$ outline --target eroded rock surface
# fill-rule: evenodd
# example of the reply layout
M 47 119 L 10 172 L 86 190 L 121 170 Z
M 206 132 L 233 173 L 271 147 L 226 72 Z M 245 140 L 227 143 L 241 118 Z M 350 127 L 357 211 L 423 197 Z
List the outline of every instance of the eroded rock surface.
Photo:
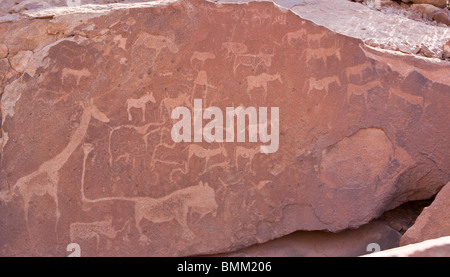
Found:
M 431 239 L 435 239 L 441 237 L 450 235 L 450 216 L 448 212 L 450 207 L 449 197 L 450 199 L 450 183 L 448 183 L 437 195 L 435 199 L 431 205 L 423 210 L 412 227 L 404 234 L 401 240 L 401 245 L 406 245 L 420 242 Z
M 229 257 L 354 257 L 364 255 L 373 251 L 381 251 L 393 248 L 398 247 L 401 235 L 400 233 L 390 227 L 386 222 L 378 221 L 374 221 L 355 230 L 346 230 L 339 233 L 335 233 L 315 231 L 311 232 L 301 231 L 261 244 L 254 245 L 247 248 L 230 253 L 216 255 L 222 257 L 224 256 Z
M 127 256 L 197 255 L 227 252 L 301 230 L 326 230 L 335 232 L 364 225 L 384 212 L 407 201 L 430 198 L 448 181 L 450 170 L 448 111 L 450 104 L 448 62 L 427 60 L 379 51 L 366 46 L 360 40 L 340 35 L 267 2 L 254 2 L 247 4 L 218 4 L 207 2 L 184 1 L 160 3 L 148 6 L 118 6 L 112 10 L 75 12 L 30 20 L 53 30 L 31 37 L 27 48 L 16 42 L 23 38 L 7 39 L 21 23 L 14 21 L 0 24 L 5 32 L 0 43 L 7 45 L 12 68 L 7 70 L 2 98 L 0 206 L 0 255 L 66 255 L 66 244 L 77 242 L 85 255 Z M 178 120 L 171 119 L 171 112 L 180 105 L 193 111 L 194 99 L 202 99 L 203 109 L 214 105 L 224 112 L 226 107 L 279 107 L 279 148 L 274 154 L 261 153 L 262 142 L 174 142 L 170 130 Z

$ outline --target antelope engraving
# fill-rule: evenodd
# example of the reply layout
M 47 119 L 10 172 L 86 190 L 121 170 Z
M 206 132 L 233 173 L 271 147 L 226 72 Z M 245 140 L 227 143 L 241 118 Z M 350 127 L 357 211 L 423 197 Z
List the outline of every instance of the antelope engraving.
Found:
M 211 59 L 215 59 L 216 57 L 213 53 L 207 52 L 194 52 L 190 59 L 191 65 L 194 60 L 196 60 L 200 61 L 201 65 L 200 68 L 202 68 L 206 60 Z
M 294 46 L 293 42 L 304 39 L 307 33 L 307 30 L 305 29 L 301 29 L 294 32 L 289 32 L 284 35 L 282 39 L 282 43 L 285 44 L 287 43 L 288 44 L 292 46 Z
M 81 70 L 77 70 L 69 68 L 64 68 L 62 71 L 62 81 L 66 80 L 68 77 L 69 76 L 73 76 L 76 78 L 77 82 L 76 83 L 78 87 L 80 81 L 82 77 L 90 77 L 91 75 L 90 71 L 89 70 L 85 68 Z
M 253 172 L 251 167 L 252 161 L 254 157 L 257 153 L 260 153 L 260 151 L 259 147 L 251 148 L 247 148 L 240 146 L 236 146 L 235 151 L 235 165 L 237 169 L 238 167 L 238 161 L 240 157 L 245 158 L 243 159 L 248 159 L 248 161 L 245 166 L 245 168 L 246 170 L 248 166 L 250 171 L 250 172 L 254 173 Z
M 306 40 L 308 44 L 308 46 L 311 46 L 311 43 L 316 43 L 320 45 L 320 41 L 325 38 L 327 37 L 327 32 L 320 32 L 322 33 L 314 34 L 307 34 L 306 36 Z
M 163 109 L 165 108 L 168 114 L 169 118 L 171 113 L 173 109 L 179 106 L 183 106 L 190 107 L 191 105 L 191 98 L 189 94 L 185 92 L 178 94 L 177 97 L 173 98 L 168 97 L 163 99 L 160 104 L 159 111 L 160 109 L 160 117 L 163 118 Z
M 424 100 L 422 96 L 415 95 L 409 94 L 404 92 L 399 89 L 395 88 L 390 88 L 389 91 L 389 99 L 391 99 L 391 96 L 394 95 L 403 99 L 404 101 L 410 103 L 408 104 L 418 105 L 422 107 L 423 109 L 424 105 Z
M 322 59 L 322 61 L 326 64 L 329 57 L 333 57 L 333 56 L 337 57 L 339 61 L 341 61 L 340 50 L 339 48 L 318 48 L 314 49 L 312 48 L 308 48 L 303 51 L 303 52 L 300 58 L 302 59 L 305 55 L 306 57 L 306 63 L 309 64 L 309 62 L 313 59 Z
M 208 164 L 210 158 L 217 155 L 222 155 L 227 158 L 227 153 L 225 148 L 223 145 L 217 148 L 213 149 L 206 149 L 196 144 L 191 144 L 184 148 L 188 150 L 188 156 L 187 163 L 188 165 L 190 160 L 194 155 L 200 158 L 205 159 L 205 167 L 204 171 L 206 171 Z
M 328 94 L 329 90 L 331 84 L 335 82 L 340 86 L 341 86 L 341 82 L 337 76 L 332 76 L 334 77 L 326 77 L 321 79 L 317 79 L 313 77 L 310 78 L 306 81 L 305 86 L 309 85 L 307 93 L 308 97 L 309 95 L 314 89 L 317 90 L 321 91 L 325 90 L 325 98 Z
M 352 76 L 358 75 L 360 81 L 361 79 L 362 81 L 364 71 L 371 68 L 366 64 L 364 64 L 366 63 L 362 64 L 345 68 L 345 74 L 347 78 L 348 82 L 349 81 Z
M 248 76 L 243 79 L 247 81 L 247 88 L 246 92 L 249 96 L 251 99 L 250 91 L 256 88 L 262 87 L 264 90 L 264 100 L 266 100 L 268 87 L 268 82 L 272 82 L 277 80 L 281 83 L 283 83 L 280 76 L 280 73 L 272 74 L 262 73 L 262 74 L 255 76 Z
M 157 57 L 162 50 L 162 49 L 167 48 L 170 52 L 174 53 L 178 53 L 179 49 L 177 45 L 173 42 L 173 40 L 167 37 L 163 36 L 157 36 L 151 35 L 147 33 L 139 33 L 138 38 L 135 42 L 134 46 L 138 46 L 142 45 L 148 48 L 149 48 L 155 49 L 156 53 L 155 56 Z
M 367 104 L 368 92 L 369 91 L 379 86 L 380 86 L 380 82 L 375 80 L 362 85 L 357 85 L 350 83 L 347 86 L 347 102 L 349 102 L 349 100 L 352 95 L 356 95 L 359 96 L 363 95 L 365 100 L 365 104 Z
M 137 99 L 132 99 L 134 98 L 127 99 L 126 103 L 127 107 L 128 119 L 130 121 L 132 120 L 131 109 L 131 108 L 135 108 L 143 110 L 142 111 L 142 121 L 145 122 L 146 104 L 150 102 L 155 103 L 157 102 L 153 96 L 153 93 L 147 93 L 147 94 Z
M 259 52 L 261 53 L 257 54 L 242 54 L 236 55 L 234 60 L 233 67 L 233 71 L 235 75 L 237 70 L 240 65 L 250 67 L 254 70 L 257 70 L 259 66 L 262 66 L 268 68 L 271 66 L 273 54 L 267 54 Z

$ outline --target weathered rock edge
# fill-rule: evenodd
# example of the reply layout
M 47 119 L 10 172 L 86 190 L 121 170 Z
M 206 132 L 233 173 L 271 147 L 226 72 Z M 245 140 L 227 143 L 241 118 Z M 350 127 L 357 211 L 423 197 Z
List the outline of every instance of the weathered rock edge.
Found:
M 363 225 L 384 212 L 410 200 L 425 199 L 435 194 L 449 179 L 448 107 L 450 103 L 448 71 L 448 62 L 434 62 L 367 48 L 361 41 L 331 32 L 270 3 L 228 4 L 217 5 L 209 2 L 183 1 L 147 8 L 117 10 L 90 18 L 64 32 L 70 21 L 63 18 L 46 19 L 49 26 L 59 23 L 63 31 L 55 31 L 55 36 L 71 34 L 34 51 L 19 78 L 7 85 L 2 96 L 1 199 L 0 205 L 2 255 L 64 255 L 67 243 L 75 238 L 89 255 L 193 255 L 225 252 L 285 235 L 297 230 L 328 230 L 334 232 Z M 280 106 L 280 150 L 272 155 L 253 154 L 253 161 L 237 155 L 233 145 L 223 146 L 229 157 L 213 156 L 207 165 L 204 159 L 194 156 L 186 168 L 177 166 L 189 159 L 185 144 L 172 147 L 170 137 L 162 128 L 170 128 L 165 103 L 187 93 L 200 97 L 210 88 L 204 100 L 220 107 L 234 106 Z M 154 106 L 149 104 L 146 111 L 138 106 L 127 112 L 127 102 L 144 96 L 153 91 Z M 261 77 L 264 73 L 279 77 L 280 81 L 249 84 L 248 76 Z M 221 145 L 200 144 L 206 149 L 214 149 Z M 229 45 L 231 32 L 237 49 Z M 206 59 L 194 52 L 213 54 Z M 162 120 L 149 123 L 144 117 Z M 125 132 L 117 138 L 113 132 Z

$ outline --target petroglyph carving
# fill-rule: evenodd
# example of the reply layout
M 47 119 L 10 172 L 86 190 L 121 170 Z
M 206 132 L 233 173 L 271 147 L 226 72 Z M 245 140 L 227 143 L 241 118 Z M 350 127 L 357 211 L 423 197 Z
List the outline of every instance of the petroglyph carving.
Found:
M 350 81 L 350 78 L 355 75 L 358 75 L 360 81 L 361 79 L 362 81 L 364 71 L 371 68 L 365 63 L 363 64 L 362 64 L 345 68 L 345 74 L 347 78 L 348 81 Z
M 177 97 L 173 98 L 168 97 L 163 99 L 160 104 L 159 110 L 160 112 L 160 117 L 164 119 L 163 113 L 163 109 L 165 108 L 168 114 L 169 119 L 170 115 L 173 109 L 179 106 L 191 107 L 192 106 L 192 102 L 191 97 L 188 93 L 184 92 L 179 94 L 178 93 Z
M 322 33 L 314 34 L 309 34 L 309 32 L 306 36 L 306 40 L 308 44 L 308 46 L 311 46 L 312 43 L 321 45 L 320 44 L 320 41 L 325 38 L 327 37 L 327 32 L 320 32 Z
M 197 60 L 200 61 L 201 65 L 200 68 L 202 68 L 204 64 L 207 59 L 215 59 L 216 57 L 213 53 L 207 52 L 194 52 L 190 60 L 192 66 L 193 61 Z
M 157 132 L 161 132 L 162 128 L 160 126 L 165 124 L 165 122 L 156 122 L 152 123 L 149 123 L 142 126 L 126 125 L 116 127 L 111 130 L 109 136 L 108 145 L 109 163 L 111 167 L 115 161 L 116 162 L 122 158 L 125 158 L 128 163 L 132 158 L 130 153 L 125 153 L 121 155 L 114 159 L 113 154 L 111 148 L 113 134 L 117 131 L 124 129 L 132 129 L 136 131 L 140 135 L 143 140 L 145 146 L 145 150 L 148 149 L 148 137 L 152 134 Z M 148 130 L 154 126 L 159 127 L 150 131 Z M 122 148 L 119 150 L 123 150 Z
M 267 83 L 270 82 L 278 80 L 281 83 L 283 83 L 281 79 L 280 73 L 272 74 L 262 73 L 262 74 L 255 76 L 248 76 L 243 79 L 247 81 L 247 88 L 246 92 L 249 96 L 251 99 L 250 91 L 256 88 L 262 87 L 264 90 L 264 100 L 266 100 L 268 86 L 267 88 Z
M 215 192 L 208 184 L 200 181 L 198 185 L 177 190 L 166 196 L 160 198 L 142 197 L 108 197 L 92 199 L 87 198 L 84 193 L 85 179 L 86 162 L 89 155 L 94 149 L 91 144 L 83 144 L 83 151 L 84 154 L 80 189 L 82 202 L 87 203 L 95 203 L 103 201 L 113 201 L 117 200 L 130 201 L 134 202 L 135 210 L 135 225 L 139 232 L 140 236 L 139 242 L 146 244 L 150 241 L 144 234 L 140 224 L 144 218 L 154 223 L 161 223 L 170 221 L 174 219 L 181 225 L 183 232 L 183 237 L 189 239 L 193 239 L 193 233 L 188 226 L 187 218 L 189 213 L 191 214 L 196 213 L 200 215 L 199 220 L 211 212 L 215 218 L 218 205 L 215 199 Z M 201 151 L 191 151 L 197 155 Z M 102 227 L 106 224 L 102 222 Z M 113 234 L 109 230 L 108 234 Z M 125 229 L 126 223 L 122 229 Z M 212 154 L 208 157 L 215 156 Z
M 264 181 L 260 181 L 256 187 L 257 190 L 260 191 L 268 184 L 273 182 L 270 180 L 262 180 Z
M 272 23 L 272 25 L 278 24 L 282 25 L 286 25 L 286 21 L 287 19 L 286 15 L 278 15 L 280 16 L 276 16 Z
M 141 234 L 140 241 L 144 243 L 149 241 L 147 237 L 143 233 L 140 223 L 144 219 L 154 223 L 161 223 L 170 221 L 174 219 L 181 225 L 183 232 L 183 237 L 186 239 L 191 239 L 195 236 L 188 225 L 188 215 L 196 213 L 200 215 L 200 219 L 210 213 L 215 217 L 217 212 L 218 205 L 215 199 L 215 194 L 214 189 L 209 186 L 208 183 L 203 183 L 201 180 L 198 185 L 178 190 L 164 197 L 155 199 L 151 198 L 135 198 L 135 222 L 140 234 Z
M 61 101 L 65 102 L 67 101 L 69 96 L 71 94 L 63 91 L 52 90 L 46 89 L 39 89 L 36 93 L 36 100 L 44 103 L 48 103 L 51 105 L 55 105 Z
M 232 55 L 242 54 L 247 53 L 248 49 L 246 45 L 242 43 L 236 42 L 226 42 L 222 43 L 222 45 L 227 51 L 227 56 Z
M 305 29 L 301 29 L 294 32 L 289 32 L 284 35 L 282 39 L 282 43 L 287 43 L 292 46 L 294 46 L 294 42 L 299 40 L 303 40 L 305 37 L 307 33 L 307 30 Z
M 114 239 L 120 231 L 121 233 L 127 225 L 129 221 L 125 224 L 123 228 L 119 230 L 115 230 L 112 224 L 112 216 L 108 220 L 92 222 L 87 223 L 79 222 L 71 223 L 69 228 L 70 236 L 70 240 L 74 241 L 86 239 L 96 238 L 96 248 L 98 251 L 100 239 L 101 236 L 105 236 L 110 239 Z
M 191 144 L 184 148 L 188 150 L 188 156 L 187 163 L 188 165 L 190 160 L 194 155 L 200 158 L 205 159 L 205 166 L 204 173 L 207 169 L 208 163 L 210 158 L 217 155 L 222 155 L 227 158 L 227 152 L 223 144 L 219 147 L 214 149 L 206 149 L 196 144 Z
M 413 105 L 418 105 L 422 107 L 423 109 L 424 105 L 424 100 L 422 96 L 415 95 L 409 94 L 404 92 L 399 89 L 394 88 L 390 88 L 389 91 L 389 99 L 391 99 L 392 95 L 394 95 L 401 98 L 406 102 Z
M 272 14 L 267 12 L 267 10 L 253 9 L 248 9 L 247 8 L 246 13 L 250 15 L 250 18 L 252 22 L 258 22 L 259 25 L 266 22 L 270 22 L 272 18 Z
M 215 89 L 215 87 L 209 84 L 208 81 L 207 72 L 202 70 L 203 71 L 199 71 L 197 76 L 195 80 L 194 79 L 193 93 L 195 93 L 195 90 L 197 86 L 205 86 L 205 89 L 204 98 L 206 98 L 208 92 L 208 88 L 212 88 Z
M 322 59 L 322 61 L 326 64 L 329 57 L 333 57 L 333 56 L 337 57 L 339 61 L 341 61 L 340 48 L 336 48 L 332 47 L 334 48 L 315 48 L 317 49 L 310 48 L 306 48 L 303 52 L 301 56 L 301 60 L 305 55 L 306 57 L 306 64 L 310 64 L 308 63 L 313 59 Z
M 147 33 L 141 33 L 136 41 L 133 46 L 138 46 L 142 45 L 148 48 L 156 49 L 155 50 L 156 52 L 155 57 L 157 57 L 162 50 L 162 49 L 167 48 L 170 52 L 174 53 L 178 53 L 179 49 L 172 39 L 169 38 L 164 36 L 157 36 L 151 35 Z
M 55 201 L 56 207 L 55 215 L 56 219 L 55 229 L 56 229 L 60 215 L 57 190 L 59 179 L 59 172 L 75 150 L 76 150 L 84 138 L 92 117 L 105 123 L 109 121 L 108 117 L 97 109 L 92 100 L 82 103 L 83 110 L 78 128 L 75 131 L 66 147 L 58 154 L 49 160 L 41 164 L 37 170 L 29 174 L 18 179 L 16 183 L 11 189 L 11 193 L 5 193 L 9 196 L 7 200 L 11 200 L 13 195 L 14 196 L 20 195 L 22 198 L 26 224 L 28 231 L 28 219 L 29 205 L 33 196 L 41 196 L 48 194 Z
M 77 82 L 76 83 L 78 87 L 80 81 L 82 77 L 90 77 L 91 75 L 90 71 L 89 70 L 85 68 L 81 70 L 77 70 L 69 68 L 64 68 L 62 71 L 62 81 L 64 82 L 69 76 L 73 76 L 76 78 Z
M 183 233 L 182 234 L 185 239 L 191 239 L 195 236 L 188 225 L 188 216 L 196 213 L 200 216 L 198 221 L 211 212 L 214 218 L 217 214 L 218 205 L 215 199 L 215 191 L 208 184 L 200 181 L 198 185 L 177 190 L 166 196 L 160 198 L 142 197 L 109 197 L 93 199 L 88 199 L 84 193 L 85 164 L 87 157 L 92 149 L 91 147 L 87 145 L 84 152 L 83 169 L 81 188 L 82 201 L 86 203 L 95 203 L 103 201 L 111 201 L 118 200 L 134 202 L 135 214 L 135 225 L 139 232 L 140 236 L 139 241 L 143 244 L 147 244 L 151 241 L 144 234 L 141 224 L 142 220 L 145 219 L 153 223 L 162 223 L 174 220 L 181 225 Z M 109 237 L 116 235 L 118 231 L 114 231 L 110 226 L 109 222 L 103 222 L 100 224 L 90 225 L 91 228 L 101 232 L 109 234 Z M 95 235 L 93 231 L 91 234 L 89 237 Z
M 234 60 L 233 67 L 233 71 L 236 75 L 236 71 L 239 66 L 246 66 L 250 67 L 254 70 L 257 70 L 259 66 L 262 66 L 267 68 L 271 67 L 273 54 L 268 54 L 260 52 L 259 54 L 242 54 L 236 55 Z
M 251 148 L 247 148 L 240 146 L 236 146 L 235 151 L 235 165 L 237 169 L 238 167 L 238 161 L 240 157 L 245 158 L 243 159 L 248 159 L 248 161 L 245 166 L 245 171 L 247 168 L 248 167 L 250 172 L 254 173 L 251 167 L 252 161 L 254 157 L 257 153 L 260 153 L 260 149 L 259 147 Z
M 143 110 L 142 111 L 142 121 L 145 122 L 146 104 L 150 102 L 155 103 L 157 102 L 153 96 L 153 93 L 147 93 L 147 94 L 137 99 L 132 99 L 134 98 L 127 99 L 126 103 L 127 107 L 128 119 L 130 121 L 132 120 L 131 109 L 131 108 L 135 108 Z
M 157 162 L 159 162 L 168 165 L 172 165 L 179 166 L 183 164 L 181 163 L 172 161 L 165 159 L 159 159 L 155 158 L 156 156 L 157 151 L 160 147 L 164 147 L 167 149 L 173 149 L 177 144 L 175 143 L 171 145 L 168 145 L 170 144 L 160 142 L 155 148 L 152 155 L 150 166 L 151 169 L 154 169 Z M 173 181 L 173 176 L 174 170 L 172 170 L 170 177 L 170 181 Z M 186 173 L 186 169 L 187 167 L 185 164 L 185 169 L 184 171 L 179 168 L 175 169 L 185 173 Z
M 358 96 L 363 95 L 365 100 L 366 105 L 367 103 L 367 95 L 368 91 L 369 91 L 379 86 L 380 86 L 380 82 L 375 80 L 367 83 L 363 85 L 357 85 L 350 83 L 347 86 L 347 103 L 352 95 L 356 95 Z
M 337 76 L 333 76 L 331 77 L 326 77 L 321 79 L 317 79 L 313 77 L 310 78 L 306 81 L 305 86 L 309 86 L 308 88 L 307 95 L 309 95 L 313 89 L 321 91 L 325 90 L 325 97 L 328 95 L 330 86 L 332 83 L 336 82 L 338 86 L 341 86 L 341 82 Z

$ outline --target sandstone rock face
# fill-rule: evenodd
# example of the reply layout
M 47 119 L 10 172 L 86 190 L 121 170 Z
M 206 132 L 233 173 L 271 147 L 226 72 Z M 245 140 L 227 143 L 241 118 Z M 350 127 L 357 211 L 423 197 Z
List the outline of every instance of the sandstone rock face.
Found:
M 401 235 L 384 222 L 378 221 L 374 221 L 355 230 L 348 230 L 338 233 L 321 232 L 317 231 L 311 232 L 300 231 L 262 244 L 258 244 L 235 252 L 217 256 L 238 257 L 354 257 L 364 255 L 375 250 L 380 251 L 393 248 L 398 247 Z
M 3 44 L 0 44 L 0 57 L 1 59 L 5 58 L 8 54 L 8 50 L 9 52 L 7 45 Z
M 106 11 L 83 10 L 85 14 L 70 13 L 17 21 L 1 23 L 3 34 L 0 43 L 8 45 L 11 67 L 4 75 L 1 104 L 0 255 L 67 255 L 66 246 L 72 242 L 79 243 L 85 256 L 165 256 L 209 254 L 231 251 L 301 230 L 325 230 L 335 232 L 364 225 L 384 212 L 407 201 L 430 198 L 448 181 L 450 172 L 449 123 L 450 89 L 449 62 L 434 61 L 373 49 L 364 45 L 360 40 L 344 36 L 317 25 L 269 2 L 254 2 L 247 4 L 220 4 L 192 1 L 158 3 L 147 6 L 116 6 Z M 227 142 L 220 139 L 226 107 L 255 108 L 259 119 L 264 118 L 260 108 L 268 107 L 273 143 L 278 138 L 279 143 L 273 153 L 261 153 L 268 142 L 260 132 L 251 143 L 248 132 L 267 131 L 262 124 L 244 122 L 245 142 L 237 142 L 238 133 L 233 132 L 235 139 Z M 195 126 L 185 142 L 175 143 L 172 129 L 180 120 L 181 110 L 190 112 Z M 205 135 L 198 143 L 199 108 L 203 108 Z M 25 24 L 36 36 L 21 36 Z
M 448 212 L 450 208 L 450 183 L 448 183 L 438 194 L 431 205 L 423 210 L 412 227 L 402 236 L 401 245 L 405 245 L 424 241 L 450 235 L 450 216 Z

